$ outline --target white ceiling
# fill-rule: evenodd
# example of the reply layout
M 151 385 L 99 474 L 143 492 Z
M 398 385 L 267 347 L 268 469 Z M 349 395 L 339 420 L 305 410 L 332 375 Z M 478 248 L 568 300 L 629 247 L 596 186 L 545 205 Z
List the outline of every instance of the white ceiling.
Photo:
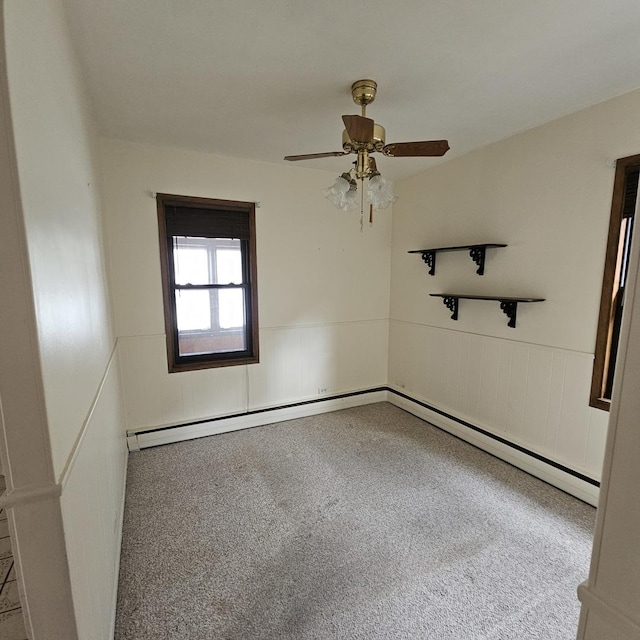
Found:
M 366 114 L 385 126 L 388 142 L 447 138 L 452 148 L 445 160 L 571 112 L 640 87 L 640 2 L 634 0 L 415 0 L 199 0 L 65 0 L 71 31 L 102 135 L 278 163 L 286 155 L 341 150 L 342 114 L 360 112 L 349 96 L 352 81 L 368 77 L 378 81 L 378 96 Z M 443 160 L 382 157 L 377 165 L 386 177 L 397 178 L 414 174 Z M 344 171 L 350 158 L 298 162 L 298 166 Z

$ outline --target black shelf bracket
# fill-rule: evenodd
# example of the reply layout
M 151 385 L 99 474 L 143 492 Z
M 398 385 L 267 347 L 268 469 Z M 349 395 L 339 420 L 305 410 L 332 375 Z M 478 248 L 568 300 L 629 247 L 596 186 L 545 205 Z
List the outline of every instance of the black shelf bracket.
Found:
M 500 303 L 500 308 L 509 319 L 508 323 L 507 323 L 509 327 L 514 328 L 516 327 L 517 301 L 502 300 Z
M 479 275 L 483 275 L 484 271 L 486 251 L 486 246 L 480 246 L 476 247 L 472 247 L 469 252 L 469 254 L 474 263 L 479 267 L 475 272 Z
M 435 275 L 435 271 L 436 253 L 435 251 L 423 251 L 422 254 L 422 259 L 429 268 L 428 275 Z
M 458 306 L 459 298 L 452 296 L 443 297 L 443 302 L 446 307 L 452 312 L 451 319 L 457 321 L 458 319 Z

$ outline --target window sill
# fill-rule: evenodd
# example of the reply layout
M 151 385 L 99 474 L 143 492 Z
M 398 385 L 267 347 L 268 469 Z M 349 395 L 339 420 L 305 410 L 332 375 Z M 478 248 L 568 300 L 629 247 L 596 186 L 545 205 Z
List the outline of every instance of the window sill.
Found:
M 589 403 L 589 406 L 606 411 L 610 411 L 611 401 L 605 398 L 592 398 Z
M 170 364 L 168 369 L 169 373 L 175 373 L 214 368 L 233 366 L 240 366 L 259 363 L 259 357 L 257 356 L 253 356 L 238 358 L 231 358 L 223 360 L 217 360 L 194 362 L 179 363 L 175 364 Z

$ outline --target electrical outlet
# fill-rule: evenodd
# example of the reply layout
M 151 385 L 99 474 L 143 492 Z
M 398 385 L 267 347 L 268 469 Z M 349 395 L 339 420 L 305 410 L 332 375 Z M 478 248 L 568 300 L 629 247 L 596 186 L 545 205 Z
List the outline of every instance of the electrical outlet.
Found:
M 318 387 L 318 394 L 322 394 L 327 392 L 327 388 L 323 387 Z

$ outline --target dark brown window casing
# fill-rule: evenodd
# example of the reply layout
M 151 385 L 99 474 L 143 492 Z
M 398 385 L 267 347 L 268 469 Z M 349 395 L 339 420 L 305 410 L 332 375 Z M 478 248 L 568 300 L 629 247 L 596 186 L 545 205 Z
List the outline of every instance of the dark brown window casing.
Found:
M 169 373 L 216 367 L 259 363 L 259 335 L 256 256 L 255 203 L 242 202 L 163 194 L 156 194 L 167 352 Z M 236 275 L 232 282 L 224 282 L 218 275 L 218 257 L 224 258 L 224 253 L 232 256 L 232 269 Z M 177 278 L 176 270 L 181 273 L 181 260 L 188 260 L 198 251 L 200 272 L 194 277 L 187 267 L 184 271 L 190 275 Z M 229 321 L 228 308 L 235 310 L 234 321 Z M 200 318 L 200 326 L 197 319 L 189 324 L 193 317 Z
M 624 298 L 624 288 L 629 258 L 629 253 L 634 225 L 640 172 L 640 154 L 617 160 L 602 288 L 590 399 L 590 406 L 609 411 L 610 406 Z

